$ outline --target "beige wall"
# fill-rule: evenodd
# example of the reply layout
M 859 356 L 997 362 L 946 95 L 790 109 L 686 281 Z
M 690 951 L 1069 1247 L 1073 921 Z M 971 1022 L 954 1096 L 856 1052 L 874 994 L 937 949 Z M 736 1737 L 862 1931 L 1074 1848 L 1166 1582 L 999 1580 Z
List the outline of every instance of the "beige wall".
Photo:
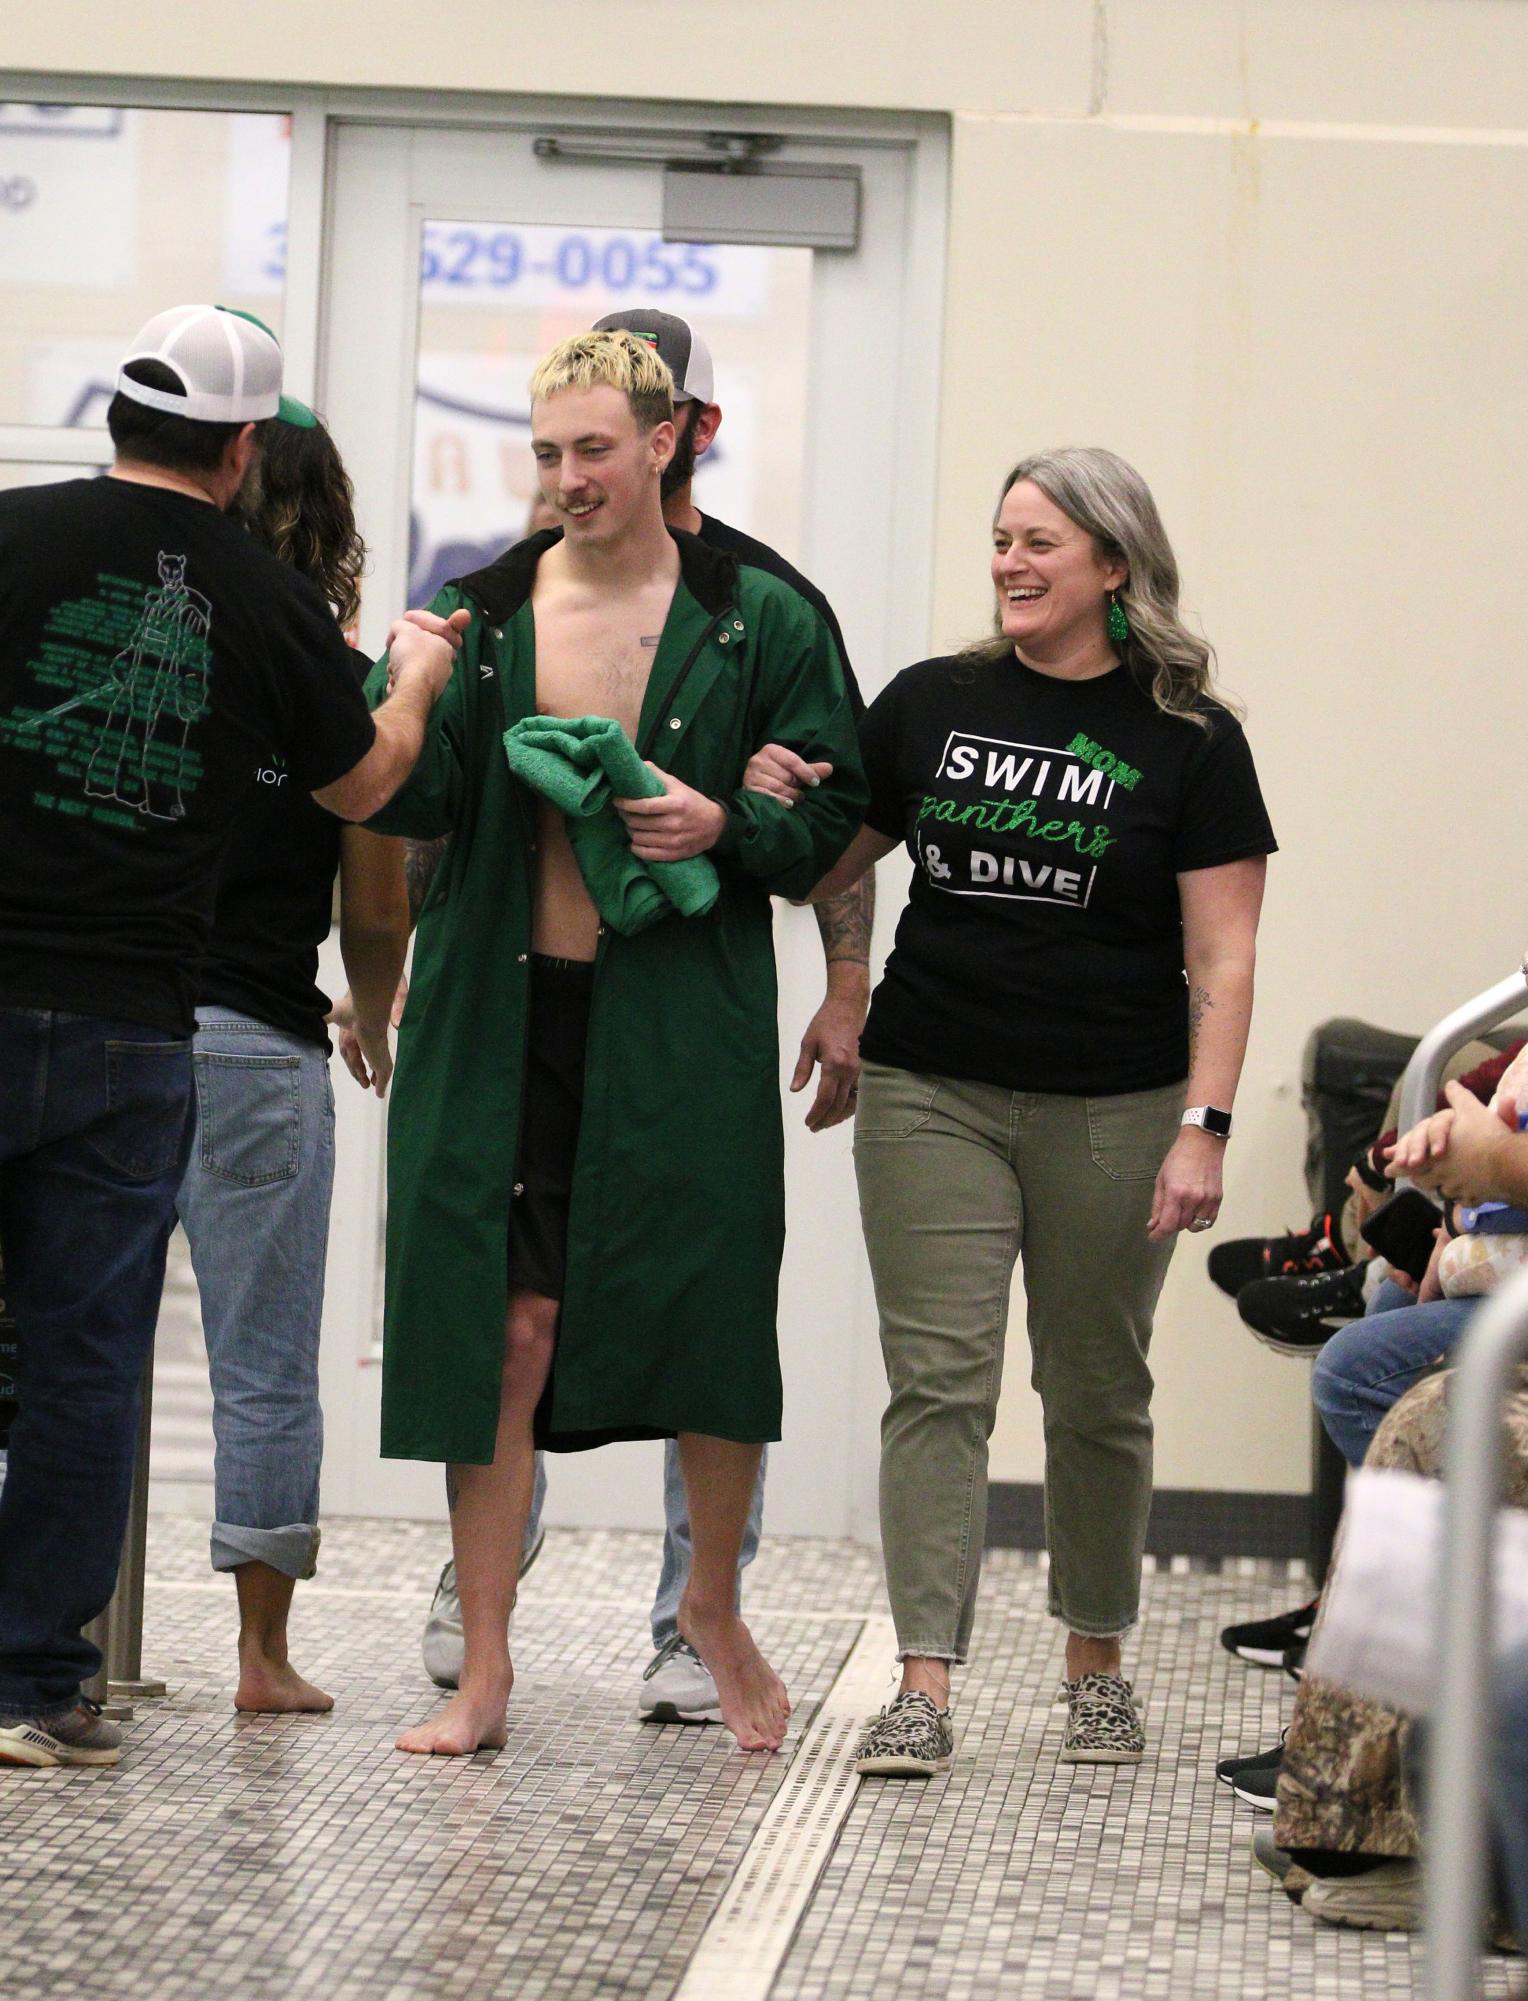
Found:
M 997 478 L 1020 449 L 1055 441 L 1107 441 L 1139 463 L 1155 487 L 1180 553 L 1189 603 L 1220 650 L 1226 682 L 1241 696 L 1281 840 L 1264 927 L 1259 1009 L 1229 1164 L 1224 1234 L 1300 1220 L 1298 1057 L 1310 1024 L 1339 1012 L 1415 1029 L 1509 969 L 1528 932 L 1522 889 L 1524 400 L 1521 331 L 1527 305 L 1528 132 L 1521 128 L 1528 8 L 1501 0 L 958 0 L 939 8 L 861 0 L 586 0 L 574 18 L 543 3 L 264 0 L 258 9 L 168 0 L 150 12 L 94 4 L 31 10 L 8 24 L 6 60 L 42 72 L 68 72 L 86 49 L 92 73 L 527 92 L 933 110 L 951 115 L 953 140 L 934 639 L 966 636 L 984 622 L 984 529 Z M 1159 1317 L 1159 1477 L 1164 1485 L 1297 1489 L 1305 1481 L 1306 1372 L 1257 1348 L 1202 1277 L 1202 1246 L 1182 1249 Z M 1016 1347 L 993 1472 L 1035 1478 L 1037 1430 Z

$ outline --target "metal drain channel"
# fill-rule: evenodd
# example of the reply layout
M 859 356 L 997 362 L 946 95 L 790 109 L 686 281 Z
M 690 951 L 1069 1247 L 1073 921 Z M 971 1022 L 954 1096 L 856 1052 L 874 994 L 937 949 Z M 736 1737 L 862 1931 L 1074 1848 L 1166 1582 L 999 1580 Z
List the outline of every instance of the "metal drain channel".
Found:
M 889 1617 L 868 1619 L 826 1697 L 800 1738 L 787 1776 L 766 1811 L 689 1964 L 673 2001 L 765 2001 L 835 1844 L 859 1783 L 849 1759 L 866 1719 L 888 1699 L 894 1683 L 895 1632 Z

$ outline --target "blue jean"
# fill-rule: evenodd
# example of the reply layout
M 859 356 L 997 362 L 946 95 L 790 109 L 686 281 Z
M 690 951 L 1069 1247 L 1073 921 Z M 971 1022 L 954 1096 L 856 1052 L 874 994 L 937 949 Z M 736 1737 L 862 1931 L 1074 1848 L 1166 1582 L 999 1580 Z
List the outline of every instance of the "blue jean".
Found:
M 692 1553 L 688 1503 L 675 1439 L 665 1440 L 664 1467 L 665 1534 L 659 1583 L 651 1613 L 651 1628 L 655 1648 L 660 1648 L 677 1635 L 677 1612 L 690 1572 Z M 767 1447 L 761 1458 L 739 1558 L 737 1603 L 741 1604 L 741 1573 L 756 1557 L 761 1537 L 767 1458 Z M 524 1548 L 531 1549 L 539 1532 L 546 1487 L 543 1454 L 538 1453 L 536 1485 Z
M 1500 1870 L 1513 1928 L 1520 1944 L 1528 1943 L 1528 1648 L 1520 1648 L 1501 1664 L 1497 1679 L 1496 1746 L 1491 1789 Z
M 151 1347 L 187 1139 L 191 1067 L 189 1042 L 145 1025 L 47 1011 L 0 1007 L 0 1238 L 18 1334 L 17 1407 L 0 1507 L 0 1715 L 52 1716 L 71 1709 L 102 1659 L 80 1630 L 104 1609 L 115 1585 L 130 1499 L 141 1381 Z
M 294 1579 L 314 1574 L 323 1431 L 317 1374 L 334 1162 L 334 1107 L 326 1050 L 226 1008 L 199 1007 L 194 1047 L 195 1123 L 191 1154 L 177 1200 L 197 1277 L 214 1400 L 215 1517 L 211 1533 L 211 1566 L 226 1571 L 255 1559 Z
M 1351 1466 L 1361 1466 L 1376 1430 L 1390 1408 L 1451 1349 L 1480 1301 L 1474 1298 L 1433 1301 L 1419 1306 L 1404 1289 L 1387 1280 L 1379 1287 L 1363 1318 L 1342 1328 L 1322 1346 L 1313 1371 L 1312 1396 L 1328 1434 Z

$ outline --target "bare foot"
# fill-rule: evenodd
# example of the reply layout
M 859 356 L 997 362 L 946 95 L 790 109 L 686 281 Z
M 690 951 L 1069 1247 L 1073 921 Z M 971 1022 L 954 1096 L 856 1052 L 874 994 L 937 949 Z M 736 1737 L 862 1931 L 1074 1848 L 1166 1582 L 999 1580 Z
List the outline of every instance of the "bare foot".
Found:
M 678 1613 L 679 1630 L 695 1649 L 716 1683 L 723 1721 L 743 1750 L 778 1750 L 783 1742 L 791 1710 L 787 1689 L 762 1656 L 743 1621 L 730 1611 L 715 1619 L 698 1614 L 684 1602 Z
M 436 1714 L 422 1724 L 402 1734 L 395 1747 L 405 1752 L 451 1756 L 468 1756 L 483 1748 L 501 1749 L 507 1742 L 507 1701 L 513 1681 L 512 1671 L 507 1677 L 490 1683 L 464 1685 Z
M 235 1709 L 244 1712 L 278 1714 L 301 1713 L 326 1713 L 334 1708 L 334 1697 L 302 1678 L 287 1662 L 275 1662 L 264 1656 L 241 1654 L 240 1676 L 234 1699 Z

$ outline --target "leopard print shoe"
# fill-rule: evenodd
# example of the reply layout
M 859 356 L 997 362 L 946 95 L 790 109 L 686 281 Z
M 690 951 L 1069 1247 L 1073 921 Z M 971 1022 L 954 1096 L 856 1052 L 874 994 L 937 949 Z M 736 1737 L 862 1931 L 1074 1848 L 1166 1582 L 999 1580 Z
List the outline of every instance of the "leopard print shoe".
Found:
M 939 1711 L 930 1697 L 918 1691 L 903 1692 L 871 1722 L 855 1753 L 854 1768 L 859 1775 L 905 1776 L 930 1776 L 948 1765 L 953 1752 L 954 1736 L 950 1710 Z
M 1145 1737 L 1141 1719 L 1133 1697 L 1133 1685 L 1116 1675 L 1089 1673 L 1063 1683 L 1068 1705 L 1068 1718 L 1060 1762 L 1118 1764 L 1140 1762 L 1145 1752 Z

